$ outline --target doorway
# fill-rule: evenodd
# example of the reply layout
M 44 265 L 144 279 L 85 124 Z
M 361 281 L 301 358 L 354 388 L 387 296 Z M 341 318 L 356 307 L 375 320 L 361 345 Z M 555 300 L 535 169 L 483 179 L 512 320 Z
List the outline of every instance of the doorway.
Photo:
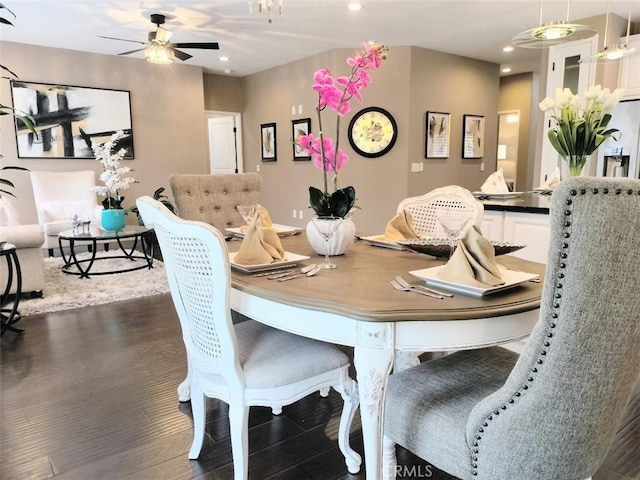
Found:
M 241 130 L 241 117 L 240 113 L 228 112 L 220 112 L 206 111 L 205 116 L 208 141 L 209 163 L 209 174 L 218 174 L 243 173 L 242 139 Z
M 497 168 L 502 168 L 505 180 L 508 186 L 511 191 L 517 191 L 517 169 L 519 141 L 519 132 L 520 110 L 511 110 L 498 112 L 499 121 L 498 126 Z

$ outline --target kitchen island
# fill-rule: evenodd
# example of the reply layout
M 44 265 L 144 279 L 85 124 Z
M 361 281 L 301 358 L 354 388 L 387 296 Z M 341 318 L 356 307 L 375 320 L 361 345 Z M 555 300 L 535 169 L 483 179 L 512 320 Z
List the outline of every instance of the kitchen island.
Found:
M 494 241 L 526 245 L 523 249 L 513 253 L 512 255 L 528 260 L 546 264 L 550 230 L 548 214 L 551 201 L 551 195 L 544 195 L 536 193 L 524 193 L 518 197 L 510 199 L 496 199 L 490 198 L 481 200 L 484 206 L 484 214 L 481 228 L 484 236 Z

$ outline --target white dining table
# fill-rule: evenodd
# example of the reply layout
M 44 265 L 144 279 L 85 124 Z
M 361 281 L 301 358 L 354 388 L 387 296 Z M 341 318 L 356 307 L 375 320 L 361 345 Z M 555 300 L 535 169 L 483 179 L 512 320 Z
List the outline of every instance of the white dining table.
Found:
M 232 271 L 231 307 L 241 313 L 267 325 L 303 336 L 354 348 L 354 364 L 361 410 L 361 420 L 367 480 L 382 479 L 382 444 L 384 403 L 387 380 L 392 369 L 396 352 L 420 352 L 471 349 L 513 342 L 527 337 L 537 321 L 542 287 L 540 283 L 527 282 L 509 290 L 481 297 L 456 294 L 453 298 L 435 299 L 393 289 L 389 280 L 400 274 L 408 280 L 418 281 L 408 271 L 440 265 L 444 262 L 423 254 L 377 247 L 357 240 L 344 255 L 331 258 L 338 265 L 335 270 L 321 271 L 318 275 L 285 282 L 270 281 L 265 277 L 255 277 L 250 273 Z M 310 255 L 310 259 L 298 264 L 320 263 L 323 259 L 315 254 L 302 234 L 281 239 L 286 252 Z M 514 269 L 543 275 L 545 266 L 506 255 L 499 258 L 501 264 Z M 230 242 L 229 250 L 237 249 L 239 242 Z

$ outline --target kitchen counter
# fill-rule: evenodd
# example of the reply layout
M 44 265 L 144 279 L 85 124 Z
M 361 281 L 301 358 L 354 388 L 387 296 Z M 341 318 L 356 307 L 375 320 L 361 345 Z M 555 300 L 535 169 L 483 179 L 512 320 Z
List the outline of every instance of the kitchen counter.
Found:
M 484 200 L 479 200 L 483 203 L 485 211 L 505 211 L 527 213 L 548 214 L 551 201 L 551 195 L 544 195 L 536 193 L 524 193 L 516 198 L 502 200 L 489 198 Z

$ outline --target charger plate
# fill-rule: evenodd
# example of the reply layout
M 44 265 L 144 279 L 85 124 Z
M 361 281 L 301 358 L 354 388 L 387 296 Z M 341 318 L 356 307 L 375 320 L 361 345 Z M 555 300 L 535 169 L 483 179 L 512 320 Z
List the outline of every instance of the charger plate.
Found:
M 448 258 L 449 254 L 449 239 L 427 238 L 420 238 L 418 239 L 409 239 L 398 241 L 398 244 L 411 250 L 439 258 Z M 496 256 L 511 253 L 526 247 L 526 245 L 516 244 L 502 242 L 490 241 L 494 248 Z

